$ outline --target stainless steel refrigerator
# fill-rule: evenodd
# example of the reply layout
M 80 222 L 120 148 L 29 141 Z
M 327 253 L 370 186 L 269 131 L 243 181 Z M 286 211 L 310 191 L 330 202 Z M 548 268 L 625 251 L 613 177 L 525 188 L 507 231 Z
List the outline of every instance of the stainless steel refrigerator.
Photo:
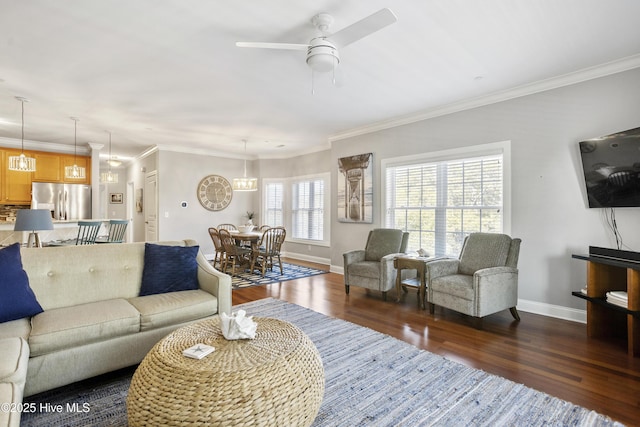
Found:
M 32 183 L 32 196 L 31 209 L 49 209 L 52 213 L 52 219 L 67 220 L 92 219 L 91 186 L 83 184 L 41 183 Z

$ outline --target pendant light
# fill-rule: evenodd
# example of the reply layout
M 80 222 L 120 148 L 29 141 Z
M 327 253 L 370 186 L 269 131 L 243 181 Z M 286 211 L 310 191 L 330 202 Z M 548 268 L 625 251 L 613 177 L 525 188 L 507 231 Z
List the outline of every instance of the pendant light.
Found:
M 24 103 L 29 101 L 25 98 L 21 97 L 16 97 L 16 99 L 20 101 L 22 106 L 22 121 L 21 154 L 18 156 L 9 156 L 9 170 L 15 171 L 30 172 L 34 172 L 36 169 L 36 159 L 31 157 L 27 157 L 24 153 Z
M 109 132 L 109 158 L 108 162 L 107 162 L 109 166 L 108 168 L 108 172 L 105 172 L 101 173 L 101 181 L 104 183 L 118 183 L 118 174 L 111 171 L 112 160 L 111 149 L 111 132 Z
M 65 178 L 76 179 L 86 179 L 86 169 L 83 167 L 77 165 L 77 123 L 79 119 L 75 117 L 70 117 L 74 122 L 74 162 L 73 166 L 65 166 Z
M 258 187 L 257 178 L 247 178 L 246 157 L 246 147 L 247 141 L 243 139 L 244 143 L 245 158 L 244 163 L 244 173 L 243 178 L 234 178 L 233 180 L 232 187 L 234 191 L 257 191 Z

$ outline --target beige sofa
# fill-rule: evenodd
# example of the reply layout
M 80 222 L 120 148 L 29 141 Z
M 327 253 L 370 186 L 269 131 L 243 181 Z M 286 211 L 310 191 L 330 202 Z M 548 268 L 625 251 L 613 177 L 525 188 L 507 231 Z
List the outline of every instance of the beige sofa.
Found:
M 144 265 L 145 243 L 120 244 L 21 249 L 23 266 L 28 276 L 30 285 L 44 311 L 32 317 L 0 323 L 0 405 L 0 425 L 19 426 L 19 412 L 10 409 L 18 409 L 23 397 L 139 363 L 155 343 L 172 331 L 186 324 L 225 312 L 231 314 L 231 277 L 214 269 L 199 250 L 196 258 L 198 289 L 143 296 L 139 296 Z M 193 246 L 198 244 L 192 240 L 157 243 L 172 246 Z

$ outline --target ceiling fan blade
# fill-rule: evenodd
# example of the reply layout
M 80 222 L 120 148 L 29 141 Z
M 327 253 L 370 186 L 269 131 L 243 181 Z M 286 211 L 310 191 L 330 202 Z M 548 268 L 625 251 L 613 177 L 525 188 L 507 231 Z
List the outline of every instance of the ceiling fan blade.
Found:
M 236 42 L 237 47 L 255 48 L 272 49 L 295 50 L 302 50 L 306 51 L 310 45 L 304 44 L 282 43 L 251 42 Z
M 351 25 L 346 27 L 327 37 L 339 47 L 343 47 L 361 39 L 387 26 L 396 22 L 397 18 L 393 12 L 387 8 L 383 8 L 377 12 Z

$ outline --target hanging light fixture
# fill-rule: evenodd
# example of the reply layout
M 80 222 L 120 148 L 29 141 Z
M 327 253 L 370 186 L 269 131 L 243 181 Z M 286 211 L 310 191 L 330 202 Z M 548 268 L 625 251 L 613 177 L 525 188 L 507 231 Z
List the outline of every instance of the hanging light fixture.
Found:
M 27 98 L 19 97 L 14 97 L 21 102 L 22 108 L 22 121 L 21 154 L 18 156 L 9 156 L 9 170 L 15 171 L 32 172 L 36 171 L 36 159 L 31 157 L 27 157 L 24 153 L 24 102 L 28 102 Z
M 109 132 L 109 158 L 108 162 L 107 162 L 109 166 L 108 168 L 108 172 L 105 172 L 101 173 L 101 181 L 104 183 L 118 183 L 118 174 L 111 171 L 112 162 L 111 147 L 111 132 Z
M 244 143 L 245 156 L 244 165 L 244 173 L 243 178 L 234 178 L 233 180 L 232 187 L 234 191 L 257 191 L 258 187 L 257 178 L 247 178 L 246 157 L 246 147 L 247 141 L 243 139 Z
M 77 165 L 77 122 L 79 119 L 75 117 L 70 117 L 74 122 L 74 162 L 73 166 L 65 166 L 65 177 L 72 179 L 86 179 L 86 169 L 83 167 Z

